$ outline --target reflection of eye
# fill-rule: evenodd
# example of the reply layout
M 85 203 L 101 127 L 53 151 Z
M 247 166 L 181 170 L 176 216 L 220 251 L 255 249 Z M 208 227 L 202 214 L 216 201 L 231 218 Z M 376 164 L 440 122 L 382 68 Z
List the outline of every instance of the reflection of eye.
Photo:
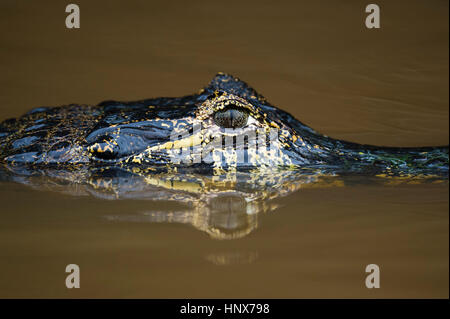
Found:
M 231 105 L 225 109 L 218 111 L 214 114 L 214 122 L 219 126 L 223 128 L 239 128 L 243 127 L 247 124 L 248 118 L 248 112 L 241 108 Z

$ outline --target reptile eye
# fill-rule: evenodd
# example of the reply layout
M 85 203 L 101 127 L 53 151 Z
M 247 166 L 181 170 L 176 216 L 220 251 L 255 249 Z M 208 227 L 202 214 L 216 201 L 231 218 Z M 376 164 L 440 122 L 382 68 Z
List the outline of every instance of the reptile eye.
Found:
M 247 123 L 249 115 L 247 111 L 241 108 L 232 105 L 223 110 L 217 111 L 214 115 L 214 122 L 219 126 L 223 128 L 239 128 L 244 127 Z

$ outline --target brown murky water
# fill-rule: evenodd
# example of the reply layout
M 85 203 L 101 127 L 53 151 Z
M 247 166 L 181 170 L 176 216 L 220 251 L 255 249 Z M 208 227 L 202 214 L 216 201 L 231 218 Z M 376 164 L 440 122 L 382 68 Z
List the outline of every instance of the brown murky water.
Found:
M 35 106 L 77 103 L 94 104 L 106 99 L 131 100 L 159 96 L 178 96 L 195 92 L 210 81 L 217 71 L 229 72 L 248 82 L 274 104 L 288 111 L 317 130 L 333 137 L 377 145 L 415 146 L 448 144 L 449 65 L 448 60 L 448 1 L 377 1 L 381 8 L 381 30 L 367 30 L 364 25 L 366 1 L 345 1 L 284 2 L 276 5 L 271 1 L 182 2 L 175 4 L 164 1 L 76 1 L 81 10 L 81 30 L 65 29 L 65 3 L 3 0 L 0 4 L 0 119 L 18 116 Z M 257 227 L 245 237 L 234 240 L 215 240 L 190 224 L 137 222 L 132 219 L 112 220 L 104 216 L 128 216 L 151 209 L 169 210 L 182 204 L 139 200 L 109 200 L 36 189 L 21 184 L 0 183 L 0 297 L 364 297 L 449 297 L 449 253 L 448 184 L 405 184 L 394 186 L 372 185 L 302 189 L 272 203 L 279 206 L 274 212 L 258 214 Z M 81 288 L 69 290 L 65 287 L 65 266 L 72 262 L 81 267 Z M 365 288 L 365 266 L 372 263 L 380 265 L 381 289 Z

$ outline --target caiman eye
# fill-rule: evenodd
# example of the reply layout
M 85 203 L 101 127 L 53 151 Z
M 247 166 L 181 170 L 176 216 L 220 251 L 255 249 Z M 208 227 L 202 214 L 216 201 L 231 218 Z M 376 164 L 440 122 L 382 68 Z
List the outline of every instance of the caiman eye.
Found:
M 219 126 L 223 128 L 239 128 L 244 127 L 247 123 L 249 115 L 247 111 L 243 109 L 236 106 L 229 106 L 223 110 L 217 111 L 214 115 L 214 122 Z

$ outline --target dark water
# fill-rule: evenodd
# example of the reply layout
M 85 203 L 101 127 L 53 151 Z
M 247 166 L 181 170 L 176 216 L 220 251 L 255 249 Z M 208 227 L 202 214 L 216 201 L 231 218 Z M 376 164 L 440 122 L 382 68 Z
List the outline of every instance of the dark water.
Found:
M 416 146 L 448 144 L 448 1 L 378 1 L 381 11 L 381 30 L 369 30 L 363 25 L 365 1 L 345 1 L 284 2 L 276 5 L 271 1 L 183 2 L 178 3 L 138 1 L 76 1 L 81 10 L 81 30 L 65 29 L 65 4 L 60 2 L 1 1 L 0 6 L 0 118 L 16 117 L 36 106 L 75 103 L 95 104 L 105 99 L 132 100 L 157 96 L 178 96 L 198 91 L 219 71 L 229 72 L 248 82 L 271 102 L 319 131 L 336 138 L 377 145 Z M 0 183 L 0 297 L 365 297 L 448 297 L 449 251 L 448 183 L 403 183 L 387 185 L 366 184 L 357 186 L 303 187 L 285 197 L 279 197 L 268 202 L 275 210 L 249 217 L 251 231 L 244 237 L 232 240 L 213 239 L 195 218 L 186 223 L 154 223 L 142 218 L 149 211 L 169 212 L 186 209 L 184 204 L 176 202 L 154 202 L 140 199 L 106 200 L 78 190 L 65 187 L 37 187 L 5 182 Z M 81 267 L 81 288 L 69 290 L 65 287 L 65 266 L 72 262 Z M 365 266 L 372 263 L 380 265 L 381 289 L 365 288 Z

